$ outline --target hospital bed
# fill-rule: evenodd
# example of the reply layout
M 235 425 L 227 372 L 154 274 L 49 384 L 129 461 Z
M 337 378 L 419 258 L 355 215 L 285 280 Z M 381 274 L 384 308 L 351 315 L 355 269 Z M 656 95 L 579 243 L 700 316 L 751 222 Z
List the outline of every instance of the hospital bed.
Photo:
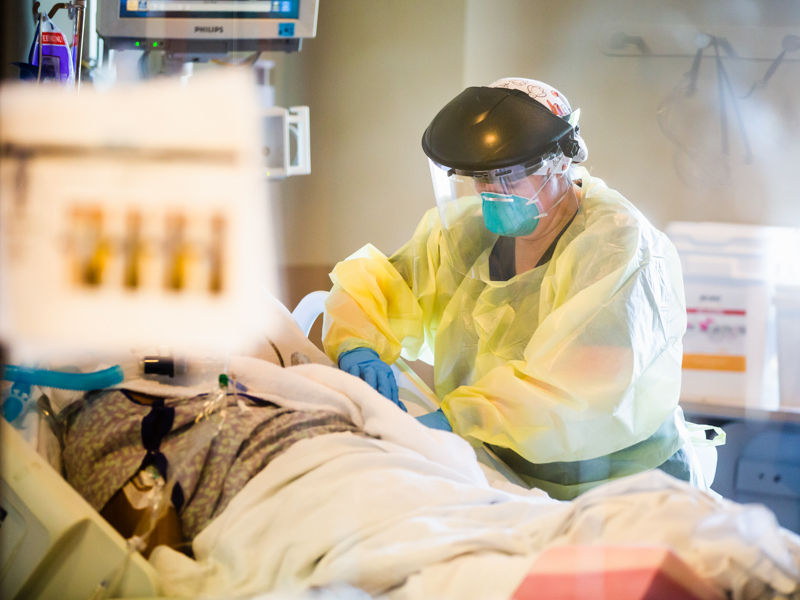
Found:
M 160 590 L 157 572 L 140 553 L 131 550 L 123 537 L 107 523 L 20 434 L 5 419 L 0 419 L 0 598 L 44 598 L 75 599 L 118 597 L 126 598 L 159 596 Z M 438 398 L 401 358 L 393 367 L 398 384 L 400 397 L 414 417 L 438 409 Z M 305 336 L 324 309 L 325 292 L 315 292 L 303 299 L 292 315 Z M 487 471 L 514 483 L 527 487 L 508 467 L 488 450 L 480 450 L 476 453 Z
M 4 598 L 90 598 L 96 591 L 108 588 L 117 597 L 148 597 L 159 593 L 158 577 L 154 569 L 138 552 L 130 552 L 123 537 L 109 525 L 4 419 L 0 419 L 0 552 L 2 564 L 0 575 L 0 596 Z
M 4 598 L 118 598 L 158 597 L 161 591 L 156 570 L 137 552 L 131 551 L 126 542 L 9 424 L 4 421 L 0 424 L 0 501 L 2 524 L 0 528 L 0 595 Z M 401 398 L 412 416 L 424 414 L 438 408 L 438 398 L 401 358 L 393 367 Z M 307 334 L 315 319 L 324 311 L 325 292 L 313 294 L 302 301 L 292 314 L 303 335 Z M 488 479 L 503 480 L 526 487 L 505 464 L 488 450 L 481 449 L 475 452 Z M 597 564 L 607 564 L 595 561 L 594 582 L 603 577 L 603 568 L 597 573 Z M 619 572 L 621 559 L 616 559 L 615 568 Z M 715 598 L 713 594 L 699 597 Z

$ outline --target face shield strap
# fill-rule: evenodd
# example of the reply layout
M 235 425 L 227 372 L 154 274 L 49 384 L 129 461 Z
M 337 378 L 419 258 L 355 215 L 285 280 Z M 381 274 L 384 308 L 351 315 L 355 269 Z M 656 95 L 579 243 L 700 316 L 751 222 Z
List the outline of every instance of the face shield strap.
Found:
M 571 185 L 567 185 L 564 192 L 554 204 L 546 211 L 539 214 L 537 218 L 538 220 L 549 215 L 547 214 L 552 214 L 555 209 L 569 194 L 571 189 Z M 565 176 L 569 176 L 568 172 Z
M 577 132 L 574 128 L 569 134 L 564 136 L 557 142 L 560 149 L 566 157 L 572 159 L 580 153 L 580 146 L 575 136 Z

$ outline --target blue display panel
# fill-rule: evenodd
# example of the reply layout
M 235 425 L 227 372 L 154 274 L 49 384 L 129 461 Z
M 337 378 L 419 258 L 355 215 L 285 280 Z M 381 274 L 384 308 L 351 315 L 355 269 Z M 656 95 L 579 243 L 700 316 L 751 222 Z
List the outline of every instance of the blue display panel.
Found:
M 166 18 L 189 19 L 299 19 L 299 0 L 134 0 L 120 0 L 120 18 Z

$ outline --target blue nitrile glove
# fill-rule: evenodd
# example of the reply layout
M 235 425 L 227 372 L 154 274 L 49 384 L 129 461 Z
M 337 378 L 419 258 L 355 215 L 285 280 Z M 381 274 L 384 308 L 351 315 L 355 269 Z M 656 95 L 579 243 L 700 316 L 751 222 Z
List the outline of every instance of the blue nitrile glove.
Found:
M 381 360 L 374 350 L 362 347 L 348 351 L 340 355 L 338 359 L 338 365 L 340 369 L 363 380 L 407 413 L 405 406 L 399 401 L 396 381 L 390 366 Z
M 436 411 L 422 416 L 416 417 L 419 422 L 429 428 L 452 432 L 452 427 L 447 418 L 441 409 Z

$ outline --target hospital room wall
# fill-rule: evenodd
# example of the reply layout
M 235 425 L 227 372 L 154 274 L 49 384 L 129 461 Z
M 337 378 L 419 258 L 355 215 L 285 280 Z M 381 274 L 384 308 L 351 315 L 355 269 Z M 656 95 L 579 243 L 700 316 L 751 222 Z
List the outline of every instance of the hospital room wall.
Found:
M 465 4 L 463 0 L 403 0 L 340 0 L 320 2 L 317 38 L 305 41 L 300 54 L 269 57 L 277 61 L 273 76 L 278 105 L 307 104 L 310 108 L 311 130 L 311 175 L 290 178 L 271 187 L 272 204 L 279 230 L 284 280 L 283 300 L 290 308 L 309 291 L 331 288 L 328 275 L 334 263 L 370 241 L 388 254 L 405 242 L 432 200 L 427 160 L 419 147 L 422 133 L 438 107 L 460 91 L 463 71 Z
M 636 204 L 659 228 L 674 220 L 704 220 L 777 225 L 800 225 L 800 206 L 788 166 L 799 162 L 800 140 L 800 62 L 784 62 L 766 88 L 741 105 L 754 155 L 753 164 L 744 164 L 741 139 L 732 113 L 729 120 L 732 153 L 730 178 L 676 172 L 673 145 L 659 128 L 655 113 L 691 66 L 692 55 L 676 58 L 629 58 L 606 56 L 596 42 L 604 28 L 629 21 L 655 25 L 691 24 L 698 32 L 738 26 L 754 44 L 783 37 L 776 26 L 800 28 L 800 15 L 796 3 L 780 0 L 768 2 L 725 0 L 658 2 L 654 0 L 563 0 L 557 3 L 523 0 L 449 0 L 433 3 L 422 0 L 341 0 L 321 3 L 317 39 L 307 41 L 301 53 L 281 58 L 275 72 L 279 104 L 303 103 L 311 106 L 312 174 L 280 183 L 272 198 L 282 230 L 283 264 L 289 286 L 284 298 L 291 307 L 306 291 L 330 287 L 327 273 L 333 265 L 368 242 L 390 254 L 409 238 L 424 211 L 434 205 L 426 160 L 420 148 L 421 134 L 438 109 L 467 85 L 484 85 L 501 76 L 514 75 L 542 79 L 561 89 L 582 112 L 581 125 L 591 153 L 586 166 Z M 699 85 L 708 104 L 688 105 L 688 113 L 703 116 L 696 131 L 717 155 L 720 136 L 713 60 L 704 61 Z M 732 84 L 742 93 L 765 72 L 770 62 L 728 61 Z M 706 168 L 713 160 L 688 162 Z M 746 45 L 736 49 L 745 56 L 750 50 Z
M 705 143 L 704 157 L 675 164 L 675 146 L 659 127 L 656 113 L 690 69 L 693 57 L 653 58 L 606 56 L 599 44 L 614 31 L 632 31 L 639 24 L 660 28 L 654 35 L 668 36 L 674 28 L 688 25 L 700 33 L 735 36 L 735 51 L 742 57 L 755 56 L 759 48 L 770 48 L 774 58 L 787 31 L 800 36 L 800 3 L 787 1 L 757 2 L 750 0 L 663 1 L 655 0 L 565 0 L 555 3 L 515 0 L 468 0 L 464 86 L 485 84 L 503 73 L 544 80 L 564 92 L 575 107 L 581 108 L 581 132 L 589 147 L 588 168 L 628 198 L 660 229 L 672 221 L 712 221 L 800 227 L 800 199 L 790 165 L 800 164 L 800 51 L 793 54 L 794 62 L 783 62 L 765 89 L 738 103 L 753 153 L 752 164 L 745 164 L 742 138 L 729 100 L 727 106 L 730 143 L 730 178 L 719 168 L 721 152 L 721 122 L 713 49 L 707 49 L 701 66 L 697 96 L 673 113 L 690 126 L 681 140 L 694 150 Z M 770 61 L 725 61 L 733 88 L 741 96 L 767 71 Z M 655 47 L 662 41 L 651 37 L 650 44 Z

